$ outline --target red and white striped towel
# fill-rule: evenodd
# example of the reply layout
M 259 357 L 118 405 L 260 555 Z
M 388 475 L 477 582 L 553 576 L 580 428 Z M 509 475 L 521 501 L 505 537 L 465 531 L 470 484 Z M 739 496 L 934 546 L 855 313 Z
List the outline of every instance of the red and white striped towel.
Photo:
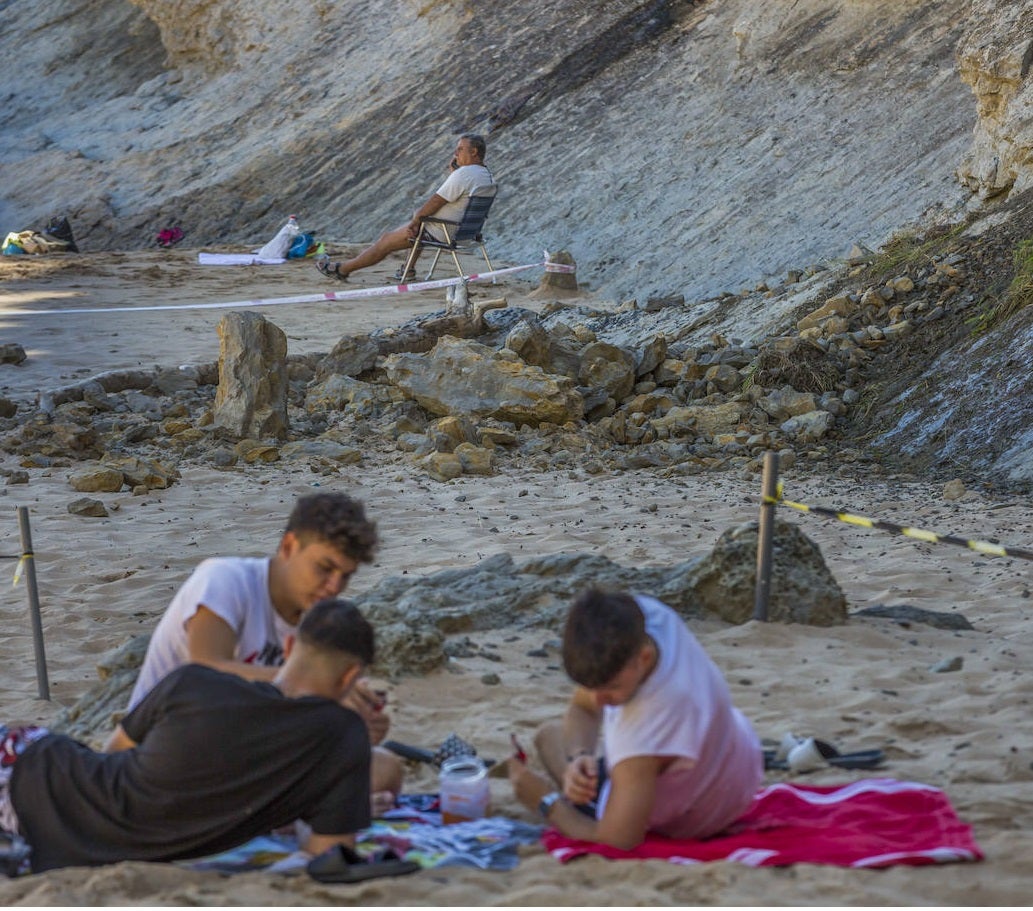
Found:
M 590 852 L 614 859 L 662 859 L 685 864 L 717 860 L 733 861 L 752 866 L 779 866 L 808 863 L 855 867 L 879 867 L 981 860 L 983 856 L 971 833 L 971 827 L 961 822 L 943 791 L 925 784 L 887 779 L 868 779 L 842 785 L 823 787 L 780 782 L 763 788 L 746 814 L 723 834 L 703 840 L 678 840 L 650 834 L 641 845 L 630 851 L 567 838 L 555 830 L 547 830 L 542 836 L 543 846 L 563 863 Z

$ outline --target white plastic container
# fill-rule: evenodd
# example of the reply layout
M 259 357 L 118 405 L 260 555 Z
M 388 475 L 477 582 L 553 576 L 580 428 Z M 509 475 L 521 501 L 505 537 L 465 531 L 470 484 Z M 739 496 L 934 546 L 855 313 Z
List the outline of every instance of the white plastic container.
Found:
M 487 777 L 487 768 L 481 760 L 474 756 L 464 756 L 445 761 L 441 768 L 440 779 L 440 798 L 443 823 L 449 824 L 483 818 L 488 815 L 490 800 L 490 789 Z

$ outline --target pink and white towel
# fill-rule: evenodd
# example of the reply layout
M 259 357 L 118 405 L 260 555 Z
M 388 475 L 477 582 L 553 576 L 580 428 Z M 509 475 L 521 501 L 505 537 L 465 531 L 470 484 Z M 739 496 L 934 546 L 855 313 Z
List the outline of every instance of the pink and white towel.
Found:
M 879 867 L 981 860 L 983 856 L 968 827 L 957 816 L 944 792 L 926 784 L 888 779 L 867 779 L 843 785 L 825 786 L 778 783 L 763 788 L 743 817 L 722 834 L 703 840 L 678 840 L 650 834 L 641 845 L 630 851 L 567 838 L 551 828 L 542 835 L 543 846 L 563 863 L 592 852 L 614 859 L 662 859 L 685 864 L 719 860 L 733 861 L 756 867 L 807 863 L 854 867 Z

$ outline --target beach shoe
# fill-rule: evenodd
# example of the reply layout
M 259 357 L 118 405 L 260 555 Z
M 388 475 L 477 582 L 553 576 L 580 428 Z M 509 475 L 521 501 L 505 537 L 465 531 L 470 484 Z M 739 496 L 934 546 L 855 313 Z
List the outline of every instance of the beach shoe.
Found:
M 384 877 L 400 876 L 418 871 L 421 867 L 418 863 L 401 859 L 393 850 L 389 849 L 368 859 L 344 845 L 337 845 L 312 859 L 307 865 L 307 872 L 315 880 L 325 883 L 354 883 Z
M 775 753 L 774 758 L 779 761 L 786 761 L 790 752 L 799 745 L 805 742 L 806 738 L 800 737 L 790 732 L 786 732 L 783 736 Z
M 804 772 L 829 767 L 849 769 L 871 769 L 879 767 L 885 760 L 885 753 L 879 749 L 871 749 L 842 753 L 834 746 L 826 741 L 815 738 L 808 738 L 800 741 L 783 759 L 779 755 L 780 750 L 764 750 L 764 766 L 766 770 L 791 770 L 797 772 Z
M 470 744 L 459 737 L 454 733 L 450 733 L 434 754 L 434 762 L 440 766 L 450 759 L 477 755 L 477 750 Z
M 347 273 L 340 272 L 340 263 L 335 262 L 331 262 L 328 255 L 324 254 L 316 259 L 316 266 L 319 272 L 325 276 L 336 279 L 343 282 L 347 280 Z
M 403 274 L 404 265 L 398 269 L 394 274 L 393 279 L 396 283 L 404 283 L 406 284 L 415 282 L 416 278 L 416 273 L 413 267 Z

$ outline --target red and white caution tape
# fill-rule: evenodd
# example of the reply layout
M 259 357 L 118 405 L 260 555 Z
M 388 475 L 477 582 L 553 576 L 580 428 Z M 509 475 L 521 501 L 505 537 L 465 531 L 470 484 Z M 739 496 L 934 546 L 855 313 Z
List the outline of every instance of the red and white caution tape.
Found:
M 192 309 L 214 309 L 268 306 L 327 301 L 337 301 L 387 296 L 416 291 L 422 291 L 493 279 L 499 276 L 535 268 L 544 268 L 547 272 L 572 273 L 577 268 L 573 265 L 549 262 L 547 252 L 545 261 L 531 264 L 510 267 L 461 277 L 389 286 L 365 288 L 282 297 L 224 302 L 158 305 L 131 307 L 81 308 L 47 310 L 4 310 L 4 315 L 56 315 L 185 310 Z

